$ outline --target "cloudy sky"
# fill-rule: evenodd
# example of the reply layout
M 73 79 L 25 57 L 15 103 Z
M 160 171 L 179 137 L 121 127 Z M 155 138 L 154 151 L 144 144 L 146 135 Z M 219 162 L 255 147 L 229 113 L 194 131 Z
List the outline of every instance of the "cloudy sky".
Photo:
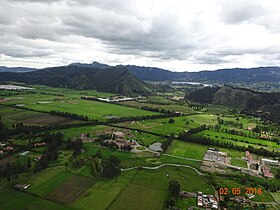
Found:
M 129 64 L 159 67 L 176 71 L 188 71 L 209 70 L 221 68 L 265 66 L 280 65 L 280 0 L 274 0 L 40 0 L 0 0 L 0 65 L 13 66 L 42 67 L 65 65 L 75 62 L 89 63 L 95 61 L 113 65 L 120 64 Z

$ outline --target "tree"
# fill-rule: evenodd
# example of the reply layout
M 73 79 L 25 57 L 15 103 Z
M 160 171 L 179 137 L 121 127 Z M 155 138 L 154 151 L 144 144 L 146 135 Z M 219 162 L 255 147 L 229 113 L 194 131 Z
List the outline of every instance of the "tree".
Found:
M 29 156 L 27 162 L 27 166 L 28 172 L 31 168 L 31 160 Z
M 173 118 L 170 118 L 168 122 L 168 123 L 172 124 L 176 122 L 175 121 Z
M 247 184 L 248 181 L 246 177 L 244 176 L 242 176 L 240 180 L 240 183 L 244 185 Z
M 279 170 L 278 168 L 277 173 L 275 177 L 278 179 L 280 179 L 280 168 Z
M 1 120 L 1 115 L 0 118 L 0 133 L 3 129 L 4 131 L 4 126 Z
M 91 165 L 93 176 L 97 176 L 98 172 L 96 168 L 96 165 L 94 161 L 93 161 Z
M 172 180 L 170 181 L 169 182 L 169 189 L 168 187 L 169 192 L 173 197 L 177 198 L 179 196 L 180 190 L 180 185 L 178 181 Z
M 111 179 L 115 177 L 119 174 L 121 170 L 119 166 L 120 162 L 120 161 L 117 157 L 113 156 L 111 156 L 108 161 L 104 163 L 102 175 L 104 178 L 108 178 Z
M 166 205 L 167 208 L 175 205 L 176 202 L 174 198 L 169 198 L 165 201 Z

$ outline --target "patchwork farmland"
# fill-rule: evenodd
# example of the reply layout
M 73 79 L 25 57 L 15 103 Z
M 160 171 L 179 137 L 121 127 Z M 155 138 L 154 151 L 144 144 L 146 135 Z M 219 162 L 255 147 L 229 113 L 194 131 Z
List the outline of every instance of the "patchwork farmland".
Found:
M 194 105 L 160 96 L 153 96 L 120 103 L 120 104 L 80 99 L 81 96 L 110 97 L 115 96 L 111 94 L 88 91 L 53 88 L 44 86 L 35 86 L 34 90 L 22 90 L 15 95 L 6 90 L 1 97 L 6 98 L 0 102 L 0 116 L 5 130 L 3 134 L 9 137 L 0 142 L 0 198 L 1 206 L 5 209 L 71 209 L 75 210 L 108 209 L 116 210 L 147 209 L 166 209 L 166 203 L 171 202 L 174 208 L 184 209 L 198 206 L 197 192 L 212 196 L 218 196 L 220 187 L 243 188 L 257 186 L 262 189 L 262 193 L 250 198 L 242 191 L 241 196 L 253 202 L 263 203 L 268 202 L 277 209 L 279 206 L 276 201 L 279 197 L 276 191 L 280 183 L 276 177 L 279 169 L 276 155 L 279 150 L 278 132 L 253 130 L 258 126 L 268 129 L 266 124 L 259 119 L 240 114 L 233 114 L 227 108 L 215 107 L 205 107 L 200 110 Z M 205 154 L 209 151 L 226 154 L 229 161 L 228 165 L 205 160 Z M 173 180 L 179 184 L 181 195 L 173 203 L 170 191 L 170 184 Z M 250 150 L 254 161 L 259 163 L 261 173 L 257 173 L 246 154 L 246 150 Z M 265 165 L 268 169 L 275 177 L 265 177 L 261 169 Z M 262 162 L 265 157 L 277 165 L 266 165 Z M 6 172 L 9 167 L 19 171 L 8 176 Z M 72 115 L 60 116 L 60 112 L 72 113 Z M 236 204 L 231 199 L 229 209 Z M 107 116 L 114 117 L 116 121 L 108 120 Z M 233 200 L 235 195 L 229 194 Z M 164 110 L 154 110 L 158 107 Z M 79 119 L 79 116 L 89 117 Z

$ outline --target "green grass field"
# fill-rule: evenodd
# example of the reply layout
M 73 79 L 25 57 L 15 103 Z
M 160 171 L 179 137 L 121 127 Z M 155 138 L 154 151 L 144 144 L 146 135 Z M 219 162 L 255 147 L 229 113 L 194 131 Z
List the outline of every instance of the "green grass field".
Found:
M 191 166 L 199 170 L 201 165 L 201 162 L 199 161 L 194 161 L 181 158 L 166 156 L 167 155 L 163 155 L 160 159 L 161 163 L 165 163 L 180 164 Z
M 62 205 L 51 201 L 47 200 L 41 198 L 24 192 L 20 192 L 15 190 L 9 190 L 5 192 L 0 194 L 0 208 L 4 210 L 24 210 L 22 209 L 36 210 L 40 209 L 45 210 L 74 210 L 74 208 L 67 206 Z
M 203 145 L 193 143 L 174 140 L 166 152 L 168 154 L 174 155 L 187 158 L 191 158 L 201 160 L 206 152 L 208 147 Z
M 134 128 L 146 131 L 148 131 L 163 135 L 168 135 L 172 133 L 172 132 L 177 133 L 181 132 L 185 130 L 189 130 L 190 128 L 194 128 L 204 124 L 208 125 L 209 124 L 217 124 L 217 119 L 216 121 L 217 116 L 213 115 L 205 114 L 196 114 L 192 115 L 179 117 L 175 117 L 174 120 L 176 121 L 172 124 L 168 123 L 168 122 L 170 118 L 159 119 L 151 120 L 139 121 L 128 123 L 120 123 L 120 125 L 130 128 Z
M 76 208 L 77 209 L 90 210 L 94 208 L 94 209 L 103 210 L 107 209 L 114 201 L 121 191 L 124 189 L 134 176 L 137 171 L 133 170 L 134 171 L 130 171 L 123 173 L 115 179 L 111 180 L 101 180 L 96 183 L 85 195 L 73 203 L 72 206 Z
M 97 92 L 99 91 L 91 90 L 78 90 L 63 88 L 56 88 L 47 86 L 39 85 L 33 85 L 31 86 L 36 89 L 31 90 L 34 92 L 34 91 L 38 93 L 57 94 L 61 94 L 66 96 L 75 97 L 86 96 L 90 96 L 107 97 L 113 96 L 116 94 L 111 93 Z M 29 92 L 28 90 L 27 92 Z
M 186 209 L 188 207 L 196 207 L 197 205 L 197 199 L 195 198 L 188 198 L 186 199 L 179 199 L 175 205 L 177 207 L 181 209 Z
M 111 205 L 109 209 L 112 210 L 132 210 L 130 209 L 139 210 L 146 209 L 161 210 L 165 199 L 166 193 L 165 191 L 158 190 L 153 188 L 142 186 L 141 185 L 129 184 L 120 194 L 117 198 L 117 200 Z
M 140 171 L 136 175 L 132 183 L 135 184 L 154 188 L 160 190 L 167 191 L 168 185 L 169 180 L 176 180 L 180 183 L 182 191 L 183 190 L 193 192 L 201 191 L 207 193 L 214 193 L 212 187 L 208 184 L 207 179 L 206 177 L 200 176 L 193 170 L 188 168 L 183 168 L 179 167 L 179 168 L 172 166 L 167 166 L 156 170 L 148 170 L 144 169 Z
M 113 104 L 77 99 L 70 97 L 54 96 L 39 94 L 30 94 L 28 95 L 21 95 L 14 97 L 9 97 L 12 98 L 8 101 L 2 103 L 9 104 L 23 104 L 25 107 L 30 108 L 35 110 L 49 112 L 53 110 L 64 112 L 74 113 L 75 114 L 87 116 L 93 119 L 105 120 L 105 116 L 112 115 L 120 117 L 137 116 L 155 115 L 159 114 L 159 113 L 142 110 L 134 108 L 126 107 Z
M 231 161 L 231 165 L 237 166 L 245 168 L 247 168 L 247 164 L 246 161 L 240 159 L 232 158 Z
M 100 131 L 112 129 L 111 127 L 100 125 L 97 126 L 89 126 L 79 127 L 73 128 L 63 129 L 64 135 L 64 139 L 66 140 L 70 138 L 70 139 L 74 138 L 78 138 L 83 133 L 89 133 L 91 138 L 98 136 L 96 134 L 97 131 Z
M 223 148 L 219 148 L 220 151 L 225 152 L 231 157 L 234 158 L 239 158 L 239 159 L 245 156 L 245 152 L 240 151 L 236 150 Z
M 192 122 L 196 123 L 198 125 L 204 125 L 202 124 L 208 125 L 212 125 L 217 124 L 217 115 L 209 114 L 199 114 L 197 115 L 193 115 L 187 116 L 187 120 L 188 119 Z
M 119 210 L 122 209 L 131 209 L 133 205 L 134 207 L 133 209 L 162 209 L 164 199 L 167 195 L 167 191 L 168 185 L 169 180 L 176 180 L 180 183 L 182 191 L 183 190 L 191 191 L 195 192 L 201 190 L 209 193 L 213 193 L 213 189 L 207 184 L 207 180 L 203 177 L 199 177 L 193 170 L 184 168 L 180 168 L 177 171 L 176 167 L 165 167 L 158 170 L 142 170 L 138 172 L 128 186 L 121 193 L 117 198 L 115 202 L 111 205 L 109 209 Z M 134 199 L 130 196 L 135 194 Z M 138 205 L 134 205 L 135 203 Z
M 162 135 L 168 135 L 172 133 L 172 132 L 176 133 L 193 128 L 197 126 L 197 124 L 192 122 L 186 123 L 187 120 L 188 122 L 188 117 L 178 117 L 174 118 L 175 121 L 176 122 L 172 124 L 168 123 L 168 122 L 170 118 L 157 119 L 153 120 L 137 121 L 129 123 L 120 123 L 120 125 L 130 128 L 138 129 L 151 132 Z
M 162 105 L 146 103 L 142 103 L 137 101 L 125 101 L 127 102 L 122 102 L 121 104 L 129 106 L 134 106 L 132 107 L 140 108 L 146 106 L 153 108 L 158 108 L 159 110 L 163 109 L 173 111 L 186 113 L 184 114 L 192 114 L 196 113 L 193 109 L 188 107 L 187 105 L 179 105 L 175 104 L 169 105 Z
M 272 193 L 273 196 L 276 200 L 276 202 L 280 203 L 280 193 Z

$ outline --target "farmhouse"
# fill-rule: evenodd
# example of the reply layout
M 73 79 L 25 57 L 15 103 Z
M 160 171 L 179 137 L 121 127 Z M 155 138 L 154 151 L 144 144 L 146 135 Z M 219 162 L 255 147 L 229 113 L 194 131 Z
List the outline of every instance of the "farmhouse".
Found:
M 110 139 L 112 140 L 104 140 L 102 143 L 103 146 L 114 146 L 118 148 L 119 149 L 125 150 L 127 151 L 131 151 L 133 147 L 135 147 L 137 144 L 138 143 L 134 140 L 124 140 L 120 139 L 114 140 Z
M 124 135 L 124 133 L 119 131 L 116 131 L 112 133 L 116 138 L 122 138 L 120 139 L 124 138 L 125 133 Z
M 257 165 L 258 164 L 258 160 L 254 160 L 254 159 L 250 152 L 248 151 L 246 151 L 245 154 L 246 155 L 244 159 L 246 160 L 251 164 Z
M 107 130 L 102 132 L 99 132 L 99 134 L 102 140 L 100 143 L 101 146 L 109 147 L 110 148 L 114 148 L 126 151 L 131 151 L 137 147 L 139 145 L 136 140 L 129 140 L 125 137 L 128 136 L 132 137 L 132 135 L 128 132 L 125 133 L 121 131 L 111 130 Z
M 136 145 L 136 144 L 135 140 L 128 140 L 130 141 L 124 140 L 115 140 L 117 141 L 114 141 L 119 147 L 124 146 L 132 146 Z
M 270 168 L 267 166 L 266 165 L 262 165 L 261 167 L 263 172 L 264 177 L 269 178 L 273 178 L 273 174 L 270 172 Z

